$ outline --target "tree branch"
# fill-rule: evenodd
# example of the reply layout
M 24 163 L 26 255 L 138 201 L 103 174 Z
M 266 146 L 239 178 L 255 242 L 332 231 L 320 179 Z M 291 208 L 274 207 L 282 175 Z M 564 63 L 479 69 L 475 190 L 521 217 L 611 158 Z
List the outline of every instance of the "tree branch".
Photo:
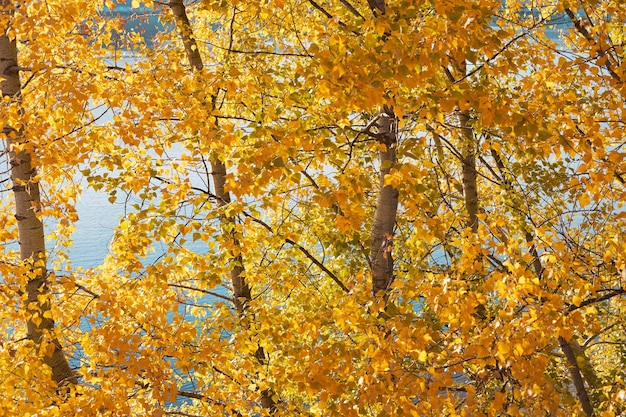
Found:
M 584 411 L 587 416 L 593 416 L 594 411 L 587 393 L 583 378 L 580 369 L 578 365 L 576 356 L 569 342 L 559 335 L 558 340 L 559 344 L 566 358 L 568 364 L 568 368 L 573 381 L 578 398 Z
M 576 29 L 588 42 L 595 45 L 596 41 L 583 25 L 570 8 L 565 8 L 566 13 Z M 623 81 L 619 75 L 613 70 L 611 61 L 610 61 L 606 51 L 602 47 L 598 47 L 597 58 L 601 58 L 607 56 L 604 66 L 612 77 L 621 84 Z
M 316 258 L 305 248 L 298 243 L 288 238 L 284 238 L 285 242 L 297 248 L 310 260 L 317 266 L 338 285 L 339 285 L 342 290 L 347 293 L 350 291 L 344 283 L 331 271 L 320 261 Z M 273 228 L 262 220 L 257 218 L 249 213 L 242 211 L 243 215 L 249 218 L 254 222 L 260 225 L 271 233 L 275 235 Z
M 581 302 L 579 306 L 573 305 L 569 305 L 567 312 L 572 312 L 576 310 L 587 306 L 593 304 L 608 300 L 614 297 L 626 294 L 626 289 L 622 288 L 618 288 L 612 290 L 607 294 L 597 297 L 585 300 Z
M 355 7 L 346 0 L 340 0 L 341 4 L 342 4 L 352 13 L 356 16 L 364 20 L 365 20 L 365 17 L 358 12 L 358 10 L 354 8 Z
M 233 299 L 231 297 L 225 296 L 215 292 L 196 287 L 189 286 L 180 284 L 175 284 L 169 283 L 168 286 L 178 288 L 186 289 L 199 292 L 219 298 L 233 303 Z

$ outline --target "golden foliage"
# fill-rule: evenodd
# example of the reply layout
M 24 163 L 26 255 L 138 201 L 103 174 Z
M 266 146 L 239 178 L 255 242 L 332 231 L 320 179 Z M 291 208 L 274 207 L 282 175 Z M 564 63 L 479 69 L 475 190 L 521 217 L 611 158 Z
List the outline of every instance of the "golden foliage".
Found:
M 42 204 L 52 248 L 50 294 L 58 338 L 81 380 L 69 393 L 56 393 L 48 368 L 41 365 L 46 343 L 37 350 L 24 337 L 27 314 L 23 292 L 28 277 L 15 252 L 16 229 L 6 180 L 2 183 L 0 277 L 0 415 L 260 415 L 422 416 L 583 415 L 587 411 L 570 373 L 578 371 L 595 415 L 618 416 L 626 411 L 625 233 L 626 169 L 624 142 L 626 99 L 623 25 L 626 7 L 615 1 L 545 1 L 493 0 L 391 0 L 371 10 L 367 2 L 326 0 L 200 1 L 186 6 L 204 68 L 191 72 L 168 5 L 146 2 L 165 24 L 150 48 L 139 36 L 125 34 L 127 56 L 110 39 L 124 27 L 120 18 L 102 13 L 102 1 L 23 1 L 9 24 L 9 35 L 18 39 L 23 90 L 19 105 L 5 97 L 0 112 L 3 122 L 23 131 L 45 192 Z M 397 160 L 384 180 L 400 193 L 394 233 L 384 244 L 393 261 L 394 275 L 386 300 L 371 294 L 370 236 L 379 188 L 379 152 L 385 152 L 375 120 L 383 108 L 392 109 L 397 122 Z M 111 201 L 126 201 L 127 213 L 117 226 L 107 259 L 95 269 L 72 266 L 66 254 L 76 218 L 75 204 L 85 186 L 108 194 Z M 468 227 L 463 173 L 468 155 L 474 155 L 478 197 L 477 228 Z M 243 315 L 235 312 L 228 274 L 239 266 L 252 294 Z M 225 186 L 233 201 L 221 201 L 212 183 L 211 161 L 226 164 Z M 263 408 L 261 393 L 271 392 L 277 409 Z M 577 363 L 568 362 L 561 340 L 573 349 Z

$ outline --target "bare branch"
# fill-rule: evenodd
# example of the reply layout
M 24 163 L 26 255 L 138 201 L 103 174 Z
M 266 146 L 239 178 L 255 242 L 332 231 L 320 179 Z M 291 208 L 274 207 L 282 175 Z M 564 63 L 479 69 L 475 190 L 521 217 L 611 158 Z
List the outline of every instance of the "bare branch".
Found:
M 577 30 L 588 42 L 592 44 L 596 44 L 596 41 L 585 27 L 572 11 L 572 10 L 566 7 L 565 11 L 568 16 Z M 606 62 L 604 66 L 611 76 L 613 78 L 620 83 L 624 82 L 623 81 L 618 73 L 616 73 L 612 66 L 611 60 L 609 60 L 607 55 L 607 51 L 600 47 L 597 53 L 597 58 L 601 58 L 607 56 Z
M 310 260 L 317 266 L 337 284 L 344 292 L 349 293 L 350 290 L 347 287 L 341 280 L 320 261 L 316 258 L 305 248 L 298 243 L 288 238 L 284 238 L 285 242 L 297 248 Z M 244 211 L 243 210 L 242 214 L 250 219 L 254 222 L 260 225 L 273 234 L 275 234 L 272 227 L 263 221 L 264 220 L 259 219 Z
M 231 302 L 233 302 L 232 298 L 212 291 L 203 289 L 201 288 L 195 287 L 179 284 L 175 284 L 169 283 L 168 286 L 178 288 L 186 289 L 203 293 L 209 295 Z
M 321 6 L 316 2 L 313 0 L 308 0 L 308 1 L 312 6 L 318 10 L 328 18 L 331 19 L 333 19 L 333 15 L 331 14 L 327 11 Z
M 360 14 L 360 12 L 356 9 L 346 0 L 340 0 L 341 3 L 352 13 L 356 16 L 364 20 L 365 20 L 365 17 L 364 16 Z
M 614 297 L 626 294 L 626 289 L 622 288 L 617 288 L 606 294 L 601 296 L 589 299 L 583 301 L 577 306 L 573 304 L 569 306 L 567 312 L 571 312 L 584 307 L 604 301 L 608 300 Z

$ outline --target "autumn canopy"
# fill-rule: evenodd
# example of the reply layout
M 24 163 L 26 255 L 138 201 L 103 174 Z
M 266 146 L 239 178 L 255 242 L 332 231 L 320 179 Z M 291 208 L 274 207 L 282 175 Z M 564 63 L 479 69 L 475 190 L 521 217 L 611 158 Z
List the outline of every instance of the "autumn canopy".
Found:
M 620 416 L 626 412 L 626 3 L 618 0 L 178 0 L 120 2 L 109 0 L 0 0 L 0 76 L 2 80 L 0 190 L 0 416 Z M 94 269 L 71 262 L 72 234 L 81 226 L 75 205 L 86 191 L 102 193 L 125 210 L 111 236 L 107 258 Z M 141 33 L 147 22 L 159 22 L 157 34 Z

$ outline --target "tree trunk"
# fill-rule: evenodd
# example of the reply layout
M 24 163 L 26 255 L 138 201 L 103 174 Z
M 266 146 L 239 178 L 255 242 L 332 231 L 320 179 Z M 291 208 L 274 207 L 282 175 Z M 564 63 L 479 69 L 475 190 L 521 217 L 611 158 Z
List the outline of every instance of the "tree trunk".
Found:
M 594 416 L 594 411 L 586 389 L 583 377 L 579 367 L 576 355 L 571 345 L 567 340 L 560 336 L 558 338 L 559 344 L 567 360 L 567 366 L 569 371 L 575 388 L 576 394 L 586 415 L 589 416 Z
M 3 130 L 9 151 L 11 169 L 12 189 L 15 199 L 15 216 L 17 220 L 20 258 L 29 268 L 29 277 L 26 290 L 27 298 L 27 309 L 30 318 L 27 323 L 27 337 L 45 352 L 43 362 L 51 368 L 54 381 L 60 386 L 77 383 L 77 376 L 72 372 L 61 345 L 54 335 L 54 322 L 51 316 L 51 296 L 47 287 L 48 275 L 46 264 L 45 241 L 43 225 L 38 215 L 41 208 L 39 185 L 35 178 L 36 170 L 31 163 L 31 154 L 27 147 L 21 148 L 28 142 L 22 137 L 21 132 L 9 126 L 5 126 Z M 14 5 L 12 1 L 2 0 L 3 18 L 0 40 L 0 72 L 2 79 L 2 96 L 17 100 L 21 99 L 21 90 L 16 42 L 7 36 Z
M 245 309 L 247 304 L 251 299 L 251 291 L 244 276 L 245 270 L 243 266 L 243 259 L 240 252 L 233 257 L 230 273 L 234 304 L 240 316 L 244 315 Z M 212 168 L 212 177 L 216 195 L 218 200 L 217 205 L 223 206 L 231 202 L 230 194 L 225 191 L 226 166 L 218 159 L 213 157 Z M 240 243 L 233 231 L 229 232 L 224 227 L 224 232 L 231 234 L 232 243 L 235 248 L 240 248 Z M 221 220 L 226 224 L 234 225 L 236 219 L 232 218 L 226 217 Z
M 379 115 L 377 124 L 379 141 L 385 147 L 379 151 L 380 165 L 380 189 L 377 201 L 371 235 L 370 257 L 372 274 L 372 291 L 375 296 L 383 292 L 386 302 L 388 290 L 393 280 L 394 270 L 392 248 L 399 194 L 398 190 L 390 185 L 385 185 L 385 178 L 397 161 L 395 146 L 397 142 L 396 125 L 397 121 L 392 109 L 386 106 Z
M 460 112 L 459 119 L 461 130 L 464 138 L 466 142 L 463 147 L 462 175 L 465 205 L 468 217 L 466 226 L 471 228 L 473 233 L 478 232 L 478 196 L 477 183 L 476 160 L 476 145 L 473 130 L 469 124 L 470 118 L 469 111 L 465 110 Z
M 380 186 L 370 238 L 370 258 L 372 278 L 372 292 L 374 296 L 382 294 L 385 304 L 388 300 L 388 292 L 394 278 L 394 266 L 392 249 L 394 232 L 398 207 L 399 193 L 397 189 L 390 185 L 385 185 L 385 177 L 390 173 L 391 169 L 397 162 L 396 148 L 397 142 L 397 120 L 393 108 L 386 105 L 380 111 L 375 124 L 378 130 L 377 135 L 378 142 L 382 145 L 379 154 L 380 165 L 379 180 Z M 380 13 L 384 15 L 386 10 L 385 0 L 368 0 L 368 4 L 375 18 Z M 385 33 L 382 38 L 385 39 L 389 34 Z
M 251 299 L 251 291 L 245 277 L 245 270 L 243 266 L 243 259 L 239 250 L 240 242 L 234 234 L 235 219 L 232 217 L 222 216 L 222 223 L 223 231 L 231 236 L 231 243 L 236 250 L 233 257 L 230 273 L 234 304 L 239 317 L 243 317 L 248 303 Z M 204 65 L 192 29 L 183 0 L 170 0 L 169 6 L 175 18 L 177 27 L 184 45 L 189 63 L 196 72 L 202 70 Z M 226 166 L 217 156 L 212 156 L 211 161 L 212 177 L 218 206 L 222 207 L 231 201 L 230 194 L 225 190 Z M 261 397 L 259 401 L 263 407 L 273 413 L 276 409 L 276 404 L 273 398 L 275 393 L 269 389 L 261 390 Z M 255 353 L 256 360 L 262 365 L 266 363 L 266 354 L 260 345 Z

